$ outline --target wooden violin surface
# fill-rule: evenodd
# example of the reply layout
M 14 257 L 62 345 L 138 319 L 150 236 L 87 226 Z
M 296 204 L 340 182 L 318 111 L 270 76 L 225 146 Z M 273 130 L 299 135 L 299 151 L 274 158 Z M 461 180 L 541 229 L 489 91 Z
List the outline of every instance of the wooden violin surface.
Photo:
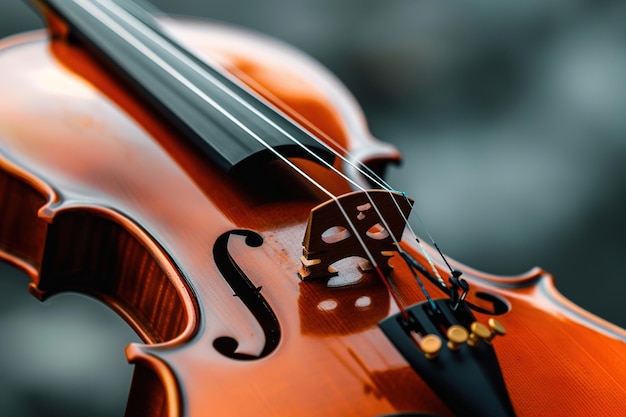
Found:
M 59 38 L 50 42 L 39 33 L 5 41 L 0 57 L 0 201 L 0 256 L 25 270 L 33 278 L 32 293 L 41 298 L 69 289 L 93 295 L 118 312 L 149 345 L 131 344 L 126 354 L 136 367 L 127 414 L 131 416 L 278 415 L 302 416 L 311 415 L 372 416 L 426 413 L 447 417 L 452 412 L 411 368 L 377 326 L 380 321 L 398 312 L 384 286 L 375 277 L 347 268 L 340 273 L 351 283 L 300 281 L 302 243 L 310 211 L 325 198 L 278 163 L 269 164 L 253 178 L 232 178 L 204 157 L 165 120 L 158 118 L 80 47 Z M 555 292 L 550 276 L 538 269 L 517 278 L 493 277 L 455 264 L 473 287 L 467 299 L 490 313 L 475 313 L 482 323 L 495 315 L 507 327 L 507 334 L 493 341 L 513 405 L 518 416 L 622 415 L 626 405 L 625 332 L 575 307 Z M 221 64 L 286 113 L 301 121 L 322 139 L 335 138 L 360 161 L 394 161 L 398 156 L 394 149 L 371 139 L 354 100 L 326 73 L 290 49 L 224 26 L 164 20 L 164 24 L 198 53 Z M 392 278 L 405 305 L 424 301 L 412 275 L 395 255 Z M 297 163 L 337 195 L 351 191 L 350 186 L 308 161 Z M 405 238 L 403 248 L 421 263 L 428 263 L 414 242 Z M 437 287 L 427 283 L 428 289 L 439 296 Z

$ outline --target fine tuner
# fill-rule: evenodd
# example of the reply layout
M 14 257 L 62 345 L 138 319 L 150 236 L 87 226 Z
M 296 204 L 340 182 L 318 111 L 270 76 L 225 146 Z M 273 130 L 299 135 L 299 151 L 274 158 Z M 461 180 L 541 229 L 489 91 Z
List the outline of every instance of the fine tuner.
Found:
M 488 344 L 498 335 L 506 335 L 506 329 L 503 324 L 491 317 L 488 322 L 489 327 L 479 322 L 473 322 L 470 327 L 471 333 L 461 325 L 456 324 L 449 327 L 445 333 L 448 340 L 446 346 L 451 351 L 459 351 L 462 345 L 467 342 L 467 345 L 474 348 L 479 344 L 481 340 Z M 442 338 L 435 334 L 428 334 L 423 336 L 411 331 L 411 335 L 427 359 L 438 359 L 439 353 L 443 346 Z
M 411 366 L 447 404 L 458 404 L 459 409 L 455 411 L 460 415 L 472 416 L 491 415 L 494 409 L 499 411 L 492 415 L 515 416 L 510 400 L 504 387 L 504 381 L 492 342 L 496 336 L 507 334 L 504 325 L 494 318 L 490 318 L 487 325 L 477 321 L 467 303 L 459 302 L 453 295 L 448 298 L 424 301 L 407 309 L 408 320 L 401 312 L 382 321 L 379 326 Z M 443 339 L 447 340 L 444 347 Z

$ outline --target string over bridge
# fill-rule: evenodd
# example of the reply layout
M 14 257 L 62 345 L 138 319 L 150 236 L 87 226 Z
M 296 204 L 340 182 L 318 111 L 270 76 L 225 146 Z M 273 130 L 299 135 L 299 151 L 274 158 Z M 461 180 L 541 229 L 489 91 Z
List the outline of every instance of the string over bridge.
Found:
M 331 265 L 336 262 L 351 256 L 357 256 L 366 259 L 358 265 L 361 270 L 366 271 L 372 268 L 366 248 L 361 245 L 354 233 L 358 233 L 374 261 L 386 275 L 390 270 L 388 260 L 396 249 L 393 240 L 399 241 L 411 209 L 412 201 L 400 193 L 381 190 L 369 190 L 349 193 L 321 204 L 314 208 L 310 213 L 303 245 L 302 267 L 299 272 L 301 279 L 306 280 L 321 278 L 328 278 L 338 274 Z

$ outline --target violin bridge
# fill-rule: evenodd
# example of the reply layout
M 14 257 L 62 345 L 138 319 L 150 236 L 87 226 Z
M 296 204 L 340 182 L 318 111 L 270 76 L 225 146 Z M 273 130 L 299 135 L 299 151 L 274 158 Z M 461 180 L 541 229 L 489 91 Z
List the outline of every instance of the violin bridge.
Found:
M 357 255 L 365 260 L 358 264 L 361 271 L 371 270 L 373 266 L 371 261 L 375 262 L 385 274 L 391 269 L 388 263 L 389 258 L 393 256 L 396 250 L 393 237 L 400 241 L 413 202 L 400 193 L 380 190 L 349 193 L 315 207 L 310 213 L 303 243 L 303 255 L 301 259 L 302 266 L 298 274 L 302 280 L 334 277 L 338 272 L 331 265 L 343 259 Z

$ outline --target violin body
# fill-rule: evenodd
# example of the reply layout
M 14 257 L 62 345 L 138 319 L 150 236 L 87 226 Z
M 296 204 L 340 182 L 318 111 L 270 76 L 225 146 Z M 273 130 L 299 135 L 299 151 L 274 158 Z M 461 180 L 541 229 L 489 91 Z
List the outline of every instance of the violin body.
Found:
M 127 411 L 127 416 L 314 416 L 453 415 L 449 408 L 411 367 L 377 325 L 398 312 L 385 286 L 373 274 L 342 265 L 338 277 L 317 282 L 300 279 L 302 245 L 310 212 L 326 198 L 279 163 L 271 163 L 251 176 L 233 178 L 182 138 L 179 129 L 160 117 L 82 46 L 65 38 L 62 25 L 51 39 L 38 32 L 3 41 L 0 58 L 0 257 L 26 271 L 33 280 L 29 290 L 41 300 L 63 291 L 77 291 L 101 300 L 126 320 L 147 344 L 131 344 L 125 353 L 135 369 Z M 513 407 L 518 416 L 622 416 L 626 410 L 626 332 L 576 307 L 557 293 L 550 275 L 537 268 L 519 277 L 495 277 L 452 262 L 472 286 L 467 299 L 484 310 L 475 313 L 478 322 L 497 316 L 508 332 L 492 341 Z M 221 25 L 161 19 L 163 25 L 201 58 L 217 63 L 336 150 L 347 149 L 356 161 L 375 166 L 399 159 L 394 149 L 369 137 L 362 112 L 342 86 L 326 71 L 296 51 L 258 35 Z M 412 275 L 396 254 L 391 259 L 391 277 L 404 305 L 425 301 Z M 353 188 L 316 163 L 302 159 L 296 165 L 336 194 L 348 194 Z M 416 260 L 428 263 L 415 241 L 405 236 L 400 245 Z M 358 178 L 345 164 L 335 161 L 336 168 Z M 434 261 L 443 275 L 447 269 L 443 261 Z M 427 281 L 426 287 L 439 298 L 438 289 Z M 434 259 L 437 251 L 426 248 Z

